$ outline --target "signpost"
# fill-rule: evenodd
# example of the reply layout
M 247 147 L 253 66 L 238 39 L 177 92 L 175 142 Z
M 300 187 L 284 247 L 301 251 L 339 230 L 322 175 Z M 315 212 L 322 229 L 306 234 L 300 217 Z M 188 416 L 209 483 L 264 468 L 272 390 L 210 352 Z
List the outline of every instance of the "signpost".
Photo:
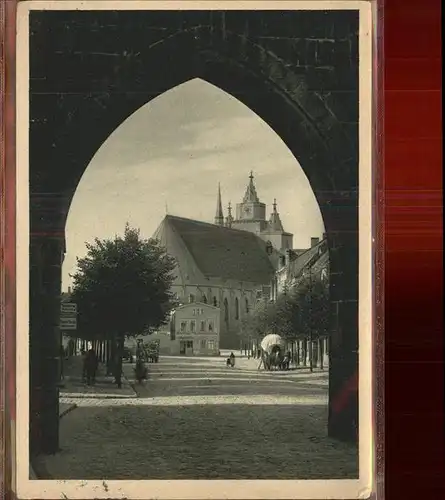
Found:
M 71 330 L 77 330 L 77 304 L 69 302 L 61 302 L 60 328 L 62 331 Z

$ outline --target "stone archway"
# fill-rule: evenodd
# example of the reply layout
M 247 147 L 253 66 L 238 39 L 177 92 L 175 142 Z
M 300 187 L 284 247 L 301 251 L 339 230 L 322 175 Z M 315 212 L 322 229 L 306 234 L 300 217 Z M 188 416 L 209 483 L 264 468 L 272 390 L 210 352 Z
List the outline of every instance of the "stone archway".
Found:
M 356 439 L 355 427 L 358 411 L 356 391 L 339 404 L 339 397 L 348 389 L 357 373 L 358 329 L 358 145 L 357 81 L 356 66 L 350 62 L 357 57 L 355 43 L 345 43 L 341 36 L 329 38 L 330 49 L 314 57 L 309 47 L 310 37 L 293 53 L 289 45 L 297 41 L 283 42 L 280 50 L 272 48 L 269 39 L 259 39 L 257 21 L 246 12 L 242 23 L 225 12 L 185 13 L 175 29 L 157 31 L 149 36 L 142 22 L 138 29 L 123 31 L 118 41 L 110 41 L 111 27 L 123 22 L 126 13 L 98 13 L 75 24 L 72 13 L 50 12 L 46 18 L 41 14 L 30 21 L 35 33 L 47 31 L 45 54 L 46 68 L 37 64 L 39 43 L 31 44 L 31 73 L 30 104 L 30 172 L 31 222 L 30 268 L 31 380 L 31 442 L 33 450 L 54 451 L 58 446 L 58 391 L 55 385 L 59 344 L 58 318 L 62 261 L 65 249 L 64 231 L 67 214 L 77 186 L 93 155 L 105 140 L 129 115 L 161 93 L 192 78 L 202 78 L 230 94 L 246 105 L 272 127 L 296 157 L 307 175 L 319 203 L 325 224 L 330 254 L 330 278 L 332 309 L 330 356 L 330 410 L 329 431 L 332 436 L 344 439 Z M 326 68 L 338 59 L 338 69 L 335 78 L 349 82 L 349 90 L 326 90 Z M 76 42 L 59 32 L 67 22 L 82 32 Z M 98 36 L 94 29 L 98 16 L 109 16 L 105 27 Z M 283 18 L 274 20 L 276 30 L 283 32 Z M 341 119 L 337 116 L 336 109 L 343 110 Z M 294 59 L 305 60 L 305 64 L 296 64 Z M 331 22 L 335 33 L 335 12 Z M 39 79 L 39 71 L 45 73 L 45 79 Z M 165 26 L 165 18 L 155 21 Z M 308 62 L 312 63 L 312 71 L 308 71 Z M 340 54 L 334 58 L 337 46 Z M 59 33 L 53 40 L 51 33 Z

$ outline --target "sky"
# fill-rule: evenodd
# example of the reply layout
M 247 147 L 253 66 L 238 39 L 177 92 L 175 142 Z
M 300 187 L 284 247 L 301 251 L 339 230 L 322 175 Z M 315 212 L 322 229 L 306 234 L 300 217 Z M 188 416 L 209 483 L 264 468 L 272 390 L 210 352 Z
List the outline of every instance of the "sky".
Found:
M 139 109 L 119 126 L 99 148 L 82 177 L 71 204 L 66 227 L 67 250 L 63 267 L 62 287 L 64 291 L 71 283 L 70 275 L 76 271 L 76 258 L 86 255 L 86 242 L 92 242 L 96 238 L 110 238 L 123 233 L 126 221 L 140 229 L 142 237 L 151 237 L 167 213 L 212 223 L 215 215 L 218 185 L 220 182 L 224 215 L 227 216 L 227 205 L 230 201 L 233 207 L 242 200 L 252 170 L 260 202 L 266 203 L 266 216 L 270 215 L 274 198 L 285 230 L 294 234 L 294 248 L 308 248 L 311 236 L 322 237 L 324 227 L 320 210 L 312 189 L 300 165 L 282 140 L 264 121 L 238 100 L 214 86 L 200 79 L 193 79 L 166 92 Z

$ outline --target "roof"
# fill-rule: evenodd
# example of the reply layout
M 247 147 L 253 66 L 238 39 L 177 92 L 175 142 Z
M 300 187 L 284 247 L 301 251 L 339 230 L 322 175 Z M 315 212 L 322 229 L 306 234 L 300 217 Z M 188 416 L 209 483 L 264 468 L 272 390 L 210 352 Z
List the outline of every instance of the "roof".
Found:
M 193 267 L 184 252 L 178 257 L 178 249 L 184 246 L 197 267 L 206 278 L 219 278 L 263 284 L 269 284 L 274 274 L 273 267 L 266 252 L 266 243 L 254 234 L 246 231 L 228 228 L 190 219 L 168 215 L 167 214 L 154 236 L 161 241 L 169 254 L 171 245 L 176 244 L 175 253 L 181 268 L 181 259 L 186 267 Z M 168 239 L 162 236 L 173 231 L 180 239 L 183 244 L 174 243 L 173 238 Z M 186 271 L 180 269 L 180 274 L 190 274 Z
M 328 252 L 325 250 L 327 249 L 326 240 L 322 240 L 317 244 L 307 250 L 290 263 L 290 272 L 293 277 L 298 277 L 304 269 L 313 265 L 314 265 L 317 260 L 317 256 L 321 257 L 324 253 L 328 259 Z

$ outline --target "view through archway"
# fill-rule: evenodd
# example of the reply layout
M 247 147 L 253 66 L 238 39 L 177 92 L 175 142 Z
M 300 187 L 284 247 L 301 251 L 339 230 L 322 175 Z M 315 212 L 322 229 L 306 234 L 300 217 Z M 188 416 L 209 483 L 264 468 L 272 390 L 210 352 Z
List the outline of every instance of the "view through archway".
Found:
M 63 30 L 68 13 L 34 17 L 33 37 L 49 36 L 44 59 L 31 47 L 32 71 L 30 137 L 31 256 L 30 317 L 33 448 L 51 453 L 58 449 L 59 409 L 80 399 L 79 394 L 90 394 L 60 424 L 60 443 L 70 443 L 76 418 L 86 422 L 90 413 L 122 415 L 127 423 L 153 406 L 165 417 L 167 407 L 194 407 L 192 421 L 198 425 L 204 404 L 221 411 L 221 402 L 240 403 L 244 407 L 230 406 L 231 411 L 243 413 L 243 423 L 267 405 L 287 436 L 296 435 L 290 422 L 308 422 L 306 411 L 317 412 L 317 439 L 336 450 L 323 465 L 346 463 L 341 473 L 353 478 L 357 471 L 357 447 L 333 445 L 331 438 L 357 440 L 357 264 L 357 89 L 355 60 L 357 56 L 357 15 L 324 14 L 316 24 L 317 14 L 296 16 L 300 39 L 295 46 L 288 36 L 279 40 L 261 35 L 270 29 L 287 31 L 292 15 L 270 16 L 270 24 L 264 25 L 255 14 L 195 13 L 140 15 L 118 42 L 112 31 L 131 14 L 115 12 L 74 18 L 69 30 Z M 139 238 L 155 237 L 175 261 L 172 295 L 174 302 L 165 320 L 141 337 L 139 345 L 107 339 L 115 324 L 127 321 L 125 335 L 133 333 L 134 320 L 157 301 L 145 297 L 144 305 L 129 291 L 132 280 L 121 280 L 118 261 L 95 298 L 82 302 L 73 300 L 78 283 L 69 278 L 76 269 L 76 258 L 86 256 L 85 242 L 106 238 L 120 246 L 127 221 L 126 243 L 134 245 L 137 237 L 131 228 L 140 228 Z M 60 394 L 57 386 L 60 333 L 82 339 L 102 362 L 94 384 L 82 383 L 82 369 L 69 373 L 74 352 L 68 352 Z M 72 305 L 78 305 L 77 318 L 85 318 L 85 307 L 93 310 L 102 300 L 103 321 L 90 322 L 88 335 L 79 321 L 73 332 Z M 260 346 L 264 335 L 271 332 L 284 336 L 280 357 Z M 134 360 L 154 361 L 148 366 L 154 384 L 138 383 Z M 318 315 L 308 314 L 304 307 L 314 310 L 317 292 L 330 286 L 332 308 L 319 301 Z M 70 474 L 80 476 L 82 449 L 77 448 Z M 120 302 L 102 299 L 113 287 L 119 291 Z M 333 344 L 320 342 L 319 329 L 328 330 Z M 125 360 L 108 371 L 108 361 L 120 359 L 121 346 Z M 114 424 L 99 431 L 104 445 Z M 332 477 L 333 469 L 312 471 L 319 477 Z M 109 392 L 107 402 L 98 403 L 101 389 Z M 299 467 L 301 457 L 295 456 L 291 467 Z M 51 467 L 63 467 L 62 461 L 53 460 Z M 183 444 L 190 457 L 192 442 Z M 82 36 L 71 40 L 70 29 Z M 164 30 L 168 18 L 173 31 Z M 318 32 L 324 21 L 327 32 Z M 173 468 L 187 462 L 184 457 Z M 91 476 L 100 473 L 89 467 Z
M 316 324 L 313 332 L 303 331 L 288 317 L 274 333 L 281 335 L 290 357 L 282 365 L 297 375 L 299 369 L 307 368 L 316 382 L 312 391 L 299 389 L 294 375 L 280 381 L 277 376 L 265 377 L 267 364 L 255 375 L 264 362 L 260 347 L 262 338 L 272 331 L 270 322 L 257 327 L 265 307 L 276 323 L 284 315 L 277 304 L 295 288 L 295 303 L 307 303 L 308 285 L 323 285 L 329 261 L 321 212 L 309 182 L 298 162 L 277 134 L 251 110 L 230 95 L 201 79 L 193 79 L 166 92 L 139 109 L 117 128 L 96 153 L 85 172 L 73 198 L 66 226 L 66 251 L 63 269 L 63 292 L 69 302 L 76 261 L 87 253 L 85 242 L 108 239 L 123 234 L 126 223 L 140 230 L 143 238 L 155 237 L 176 260 L 174 295 L 180 299 L 168 324 L 147 335 L 126 339 L 127 349 L 136 359 L 140 345 L 159 342 L 160 363 L 151 369 L 151 383 L 140 387 L 136 382 L 132 363 L 123 363 L 125 378 L 137 393 L 141 407 L 160 391 L 165 395 L 162 405 L 180 407 L 184 401 L 200 406 L 204 401 L 218 408 L 235 397 L 251 412 L 264 411 L 262 399 L 276 406 L 275 422 L 285 427 L 287 419 L 294 419 L 289 403 L 303 411 L 307 404 L 320 413 L 320 426 L 327 428 L 328 353 L 325 346 L 327 330 L 319 337 Z M 225 356 L 233 352 L 243 372 L 223 372 Z M 62 401 L 68 404 L 73 401 L 69 386 L 62 391 Z M 78 345 L 86 345 L 82 331 L 70 335 L 84 339 Z M 212 382 L 211 388 L 202 384 L 204 374 Z M 252 265 L 248 272 L 257 272 L 250 278 L 242 267 Z M 215 297 L 210 307 L 202 297 Z M 324 318 L 328 322 L 329 308 L 325 303 Z M 88 411 L 88 404 L 84 403 L 78 414 Z M 126 412 L 119 403 L 107 403 Z M 230 253 L 230 258 L 221 258 L 221 252 Z M 97 350 L 98 344 L 92 340 L 89 345 Z M 65 335 L 65 346 L 71 336 Z

